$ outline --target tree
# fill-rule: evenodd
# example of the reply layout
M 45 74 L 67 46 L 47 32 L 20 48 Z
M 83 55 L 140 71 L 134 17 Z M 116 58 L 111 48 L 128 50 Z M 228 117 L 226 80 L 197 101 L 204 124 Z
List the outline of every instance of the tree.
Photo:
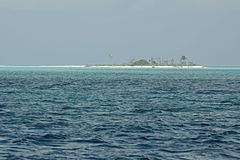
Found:
M 182 66 L 187 65 L 187 57 L 185 56 L 181 56 L 180 63 Z
M 171 59 L 171 62 L 170 62 L 173 67 L 175 65 L 174 60 L 175 59 Z
M 131 64 L 133 66 L 150 66 L 151 65 L 147 60 L 143 59 L 139 60 L 138 60 Z
M 158 65 L 162 65 L 162 58 L 160 58 L 162 57 L 158 58 Z
M 158 64 L 155 60 L 154 58 L 151 58 L 149 61 L 150 64 L 153 65 L 158 65 Z

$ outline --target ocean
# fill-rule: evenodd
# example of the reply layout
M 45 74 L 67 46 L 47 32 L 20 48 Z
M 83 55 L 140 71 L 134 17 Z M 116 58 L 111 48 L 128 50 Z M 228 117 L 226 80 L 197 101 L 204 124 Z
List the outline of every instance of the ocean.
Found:
M 217 68 L 195 69 L 114 69 L 80 68 L 61 68 L 47 67 L 43 68 L 33 67 L 0 67 L 0 159 L 26 160 L 71 159 L 156 159 L 168 160 L 179 159 L 185 160 L 240 159 L 240 68 Z

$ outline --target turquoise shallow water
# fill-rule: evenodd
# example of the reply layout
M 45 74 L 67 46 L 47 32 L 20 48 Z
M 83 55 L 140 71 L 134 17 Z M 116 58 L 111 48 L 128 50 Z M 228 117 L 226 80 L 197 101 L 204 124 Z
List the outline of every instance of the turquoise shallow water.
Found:
M 167 159 L 240 159 L 240 68 L 180 69 L 100 69 L 78 68 L 52 68 L 0 67 L 0 159 Z

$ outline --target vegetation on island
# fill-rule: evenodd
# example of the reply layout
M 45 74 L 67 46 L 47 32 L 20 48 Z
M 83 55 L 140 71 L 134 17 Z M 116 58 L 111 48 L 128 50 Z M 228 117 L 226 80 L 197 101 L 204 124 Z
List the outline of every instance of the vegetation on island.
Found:
M 132 63 L 129 64 L 132 66 L 149 66 L 152 64 L 150 62 L 144 59 L 139 59 L 141 60 L 138 60 Z
M 185 56 L 181 56 L 180 60 L 178 61 L 180 62 L 178 62 L 173 59 L 169 60 L 165 60 L 160 58 L 159 59 L 151 58 L 148 60 L 144 59 L 136 60 L 131 60 L 129 64 L 129 65 L 134 66 L 194 66 L 198 65 L 193 63 L 193 62 L 187 60 L 189 59 Z
M 141 59 L 136 60 L 132 60 L 128 63 L 122 64 L 104 64 L 86 65 L 87 66 L 177 66 L 196 66 L 198 65 L 188 60 L 189 59 L 185 56 L 181 56 L 179 60 L 177 61 L 176 62 L 173 58 L 169 60 L 164 59 L 160 58 Z M 109 55 L 109 59 L 112 60 L 113 56 L 111 55 Z

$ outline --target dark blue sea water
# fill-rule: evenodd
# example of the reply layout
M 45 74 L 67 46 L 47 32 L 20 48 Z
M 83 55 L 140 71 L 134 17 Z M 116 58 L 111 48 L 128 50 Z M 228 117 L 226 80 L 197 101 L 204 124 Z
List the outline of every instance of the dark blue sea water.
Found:
M 165 160 L 178 159 L 186 160 L 233 159 L 240 159 L 240 69 L 186 69 L 103 69 L 71 68 L 2 68 L 0 70 L 0 159 L 74 159 L 161 159 Z

